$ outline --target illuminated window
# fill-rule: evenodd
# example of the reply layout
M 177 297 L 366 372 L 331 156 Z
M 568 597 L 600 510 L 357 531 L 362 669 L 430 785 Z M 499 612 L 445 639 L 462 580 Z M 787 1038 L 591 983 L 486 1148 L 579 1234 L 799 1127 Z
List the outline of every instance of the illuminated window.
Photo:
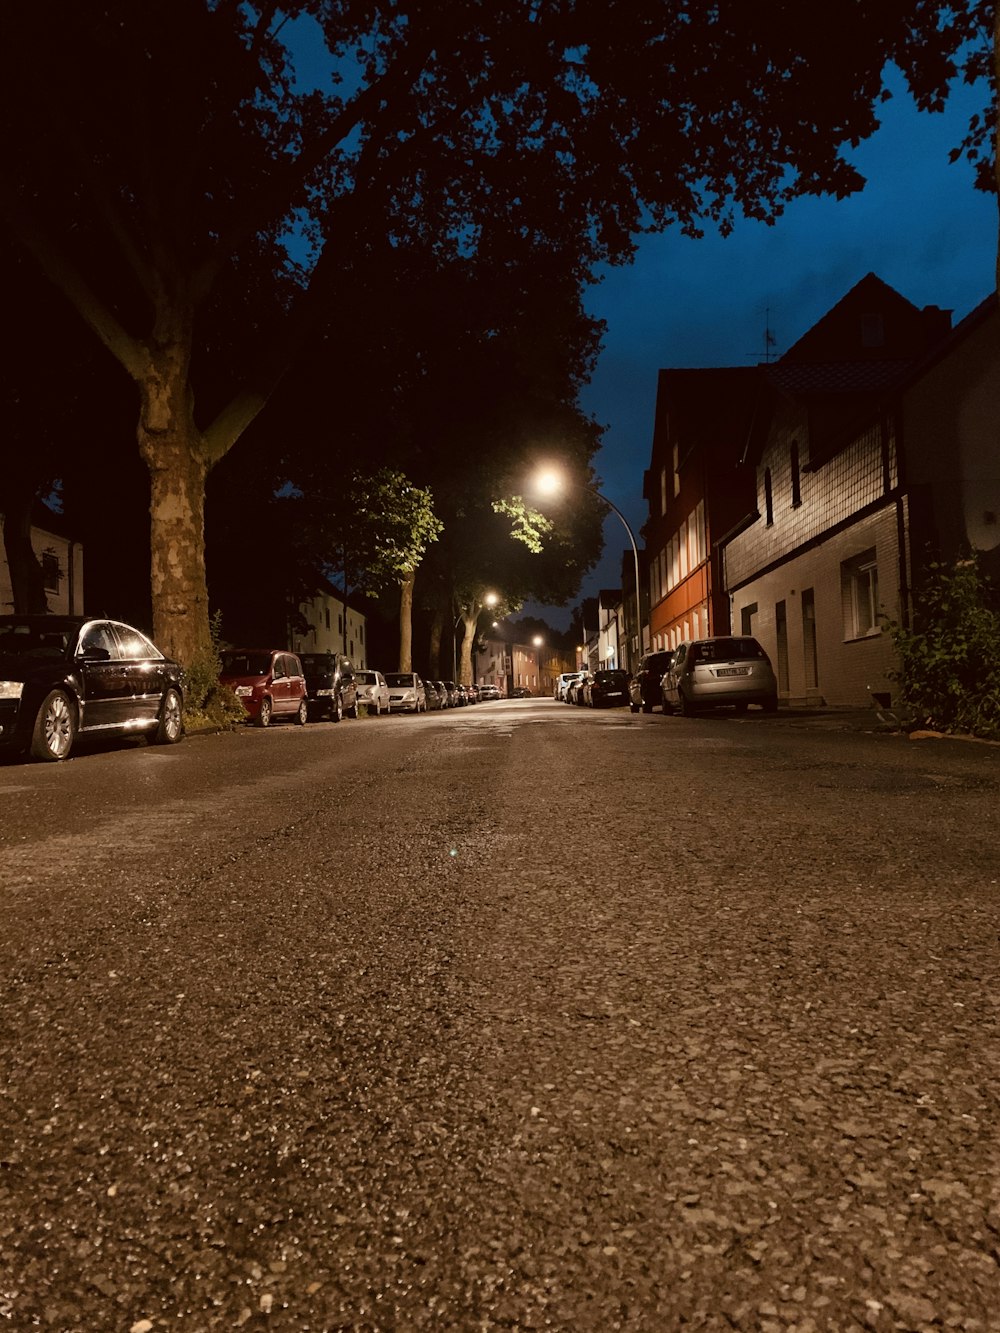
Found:
M 860 638 L 880 632 L 878 570 L 875 547 L 841 565 L 842 608 L 845 638 Z

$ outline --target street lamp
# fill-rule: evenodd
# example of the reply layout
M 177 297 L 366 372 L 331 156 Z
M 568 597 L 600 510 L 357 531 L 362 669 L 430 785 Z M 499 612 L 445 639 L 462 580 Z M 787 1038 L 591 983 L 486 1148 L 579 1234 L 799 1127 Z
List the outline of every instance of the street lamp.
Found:
M 643 648 L 641 614 L 641 603 L 639 561 L 637 545 L 633 532 L 623 513 L 613 502 L 600 492 L 591 483 L 579 482 L 583 487 L 588 490 L 618 516 L 626 531 L 633 551 L 636 604 L 636 615 L 638 636 L 638 649 L 640 656 Z M 541 495 L 555 495 L 566 489 L 566 482 L 561 473 L 551 469 L 547 469 L 538 475 L 535 482 L 535 488 Z M 634 667 L 630 653 L 630 667 Z
M 535 635 L 532 641 L 536 651 L 536 681 L 540 689 L 542 680 L 541 659 L 541 648 L 545 641 L 542 635 Z

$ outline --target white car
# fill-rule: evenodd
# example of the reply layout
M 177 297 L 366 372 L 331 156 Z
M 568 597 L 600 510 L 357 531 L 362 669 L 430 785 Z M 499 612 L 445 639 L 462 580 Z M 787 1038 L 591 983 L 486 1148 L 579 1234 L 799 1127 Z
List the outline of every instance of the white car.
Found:
M 366 704 L 369 713 L 377 716 L 391 712 L 390 691 L 383 674 L 378 671 L 362 669 L 355 671 L 355 681 L 357 689 L 357 702 Z
M 556 679 L 554 691 L 554 699 L 561 701 L 567 701 L 567 692 L 570 685 L 575 681 L 582 679 L 585 673 L 581 671 L 562 673 Z
M 480 686 L 480 701 L 497 700 L 501 699 L 501 693 L 498 686 L 494 684 L 484 684 Z
M 399 672 L 397 673 L 387 673 L 385 679 L 389 690 L 390 712 L 408 712 L 419 713 L 427 711 L 426 692 L 423 680 L 416 672 Z

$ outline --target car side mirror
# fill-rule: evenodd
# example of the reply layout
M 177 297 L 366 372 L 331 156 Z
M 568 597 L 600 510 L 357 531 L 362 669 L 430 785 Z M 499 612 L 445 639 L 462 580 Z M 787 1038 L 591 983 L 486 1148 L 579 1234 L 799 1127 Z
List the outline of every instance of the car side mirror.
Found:
M 95 647 L 83 649 L 78 656 L 84 661 L 95 662 L 103 662 L 111 660 L 111 654 L 109 650 L 105 648 Z

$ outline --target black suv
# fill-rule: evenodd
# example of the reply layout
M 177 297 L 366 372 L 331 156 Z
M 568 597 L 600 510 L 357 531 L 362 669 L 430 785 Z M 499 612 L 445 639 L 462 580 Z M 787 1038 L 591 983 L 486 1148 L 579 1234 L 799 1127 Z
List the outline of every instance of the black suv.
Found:
M 674 655 L 672 650 L 647 652 L 642 658 L 638 669 L 629 682 L 630 707 L 632 712 L 652 712 L 654 705 L 663 703 L 661 679 L 670 666 Z
M 329 652 L 299 654 L 305 677 L 310 717 L 327 718 L 338 723 L 344 715 L 353 718 L 358 718 L 357 689 L 353 664 L 346 656 Z

